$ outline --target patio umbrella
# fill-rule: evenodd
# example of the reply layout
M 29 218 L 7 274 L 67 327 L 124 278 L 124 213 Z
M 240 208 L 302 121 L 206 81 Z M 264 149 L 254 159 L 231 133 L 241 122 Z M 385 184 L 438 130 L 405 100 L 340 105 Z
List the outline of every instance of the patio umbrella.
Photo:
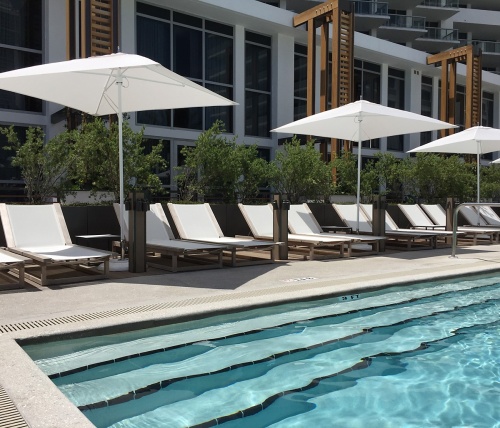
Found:
M 500 129 L 480 126 L 475 126 L 462 131 L 436 140 L 411 150 L 407 153 L 427 152 L 450 153 L 475 154 L 477 158 L 477 202 L 480 203 L 480 155 L 496 151 L 500 151 Z
M 310 116 L 272 130 L 272 132 L 277 132 L 309 135 L 354 141 L 358 142 L 358 156 L 357 193 L 356 200 L 358 212 L 357 217 L 357 229 L 359 230 L 361 153 L 362 141 L 384 137 L 409 133 L 422 132 L 454 127 L 456 126 L 436 119 L 414 113 L 389 107 L 363 100 L 360 100 L 340 107 L 316 114 Z
M 124 239 L 123 219 L 124 215 L 124 201 L 122 129 L 123 112 L 130 112 L 147 110 L 195 107 L 236 105 L 237 104 L 171 71 L 152 60 L 142 56 L 132 54 L 119 53 L 47 64 L 0 73 L 0 89 L 6 90 L 33 97 L 39 98 L 73 108 L 95 116 L 117 114 L 119 126 L 120 215 L 121 239 Z

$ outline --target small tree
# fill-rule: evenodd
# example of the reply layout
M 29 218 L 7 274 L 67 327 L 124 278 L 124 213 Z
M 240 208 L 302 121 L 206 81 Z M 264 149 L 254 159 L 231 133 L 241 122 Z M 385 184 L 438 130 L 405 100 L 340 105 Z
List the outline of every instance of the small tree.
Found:
M 184 147 L 181 152 L 185 158 L 184 165 L 177 168 L 180 172 L 176 178 L 179 188 L 179 193 L 183 200 L 192 200 L 196 195 L 201 198 L 210 197 L 219 199 L 226 203 L 233 202 L 238 199 L 242 200 L 256 195 L 259 190 L 259 185 L 265 181 L 266 163 L 263 159 L 259 159 L 256 146 L 237 145 L 235 138 L 229 140 L 221 135 L 224 131 L 222 122 L 216 121 L 210 129 L 200 134 L 194 147 Z
M 321 155 L 314 147 L 314 141 L 308 141 L 305 146 L 301 146 L 300 141 L 294 136 L 292 141 L 284 143 L 282 151 L 277 152 L 275 161 L 271 163 L 271 183 L 277 193 L 287 194 L 289 199 L 293 203 L 297 203 L 304 199 L 311 200 L 325 200 L 332 192 L 332 166 L 327 164 L 321 159 Z
M 81 187 L 90 189 L 94 194 L 98 191 L 109 191 L 113 192 L 115 199 L 119 200 L 120 185 L 119 172 L 119 148 L 118 137 L 119 131 L 117 122 L 108 124 L 101 118 L 96 118 L 90 121 L 84 122 L 79 130 L 69 131 L 75 141 L 75 151 L 77 159 L 71 175 Z M 163 145 L 161 141 L 153 147 L 150 153 L 144 154 L 143 137 L 144 130 L 137 132 L 132 131 L 127 121 L 123 121 L 123 129 L 124 189 L 126 193 L 131 190 L 130 178 L 135 177 L 138 184 L 147 186 L 149 191 L 154 194 L 162 192 L 161 180 L 153 171 L 157 168 L 165 171 L 167 164 L 161 155 Z
M 332 161 L 332 165 L 335 172 L 334 190 L 335 194 L 350 195 L 355 195 L 357 192 L 357 164 L 356 157 L 349 151 L 343 151 L 340 157 L 334 157 Z
M 72 187 L 67 175 L 74 162 L 73 144 L 68 134 L 59 135 L 49 141 L 45 144 L 45 136 L 41 128 L 27 128 L 25 144 L 21 142 L 13 127 L 1 128 L 0 132 L 6 136 L 9 145 L 4 148 L 16 152 L 12 160 L 12 165 L 20 168 L 22 177 L 25 183 L 25 190 L 29 204 L 40 204 L 45 202 L 51 197 L 55 196 L 59 199 L 63 199 L 70 192 Z
M 486 198 L 490 198 L 496 201 L 500 201 L 500 165 L 492 164 L 490 167 L 481 167 L 481 193 L 482 197 Z

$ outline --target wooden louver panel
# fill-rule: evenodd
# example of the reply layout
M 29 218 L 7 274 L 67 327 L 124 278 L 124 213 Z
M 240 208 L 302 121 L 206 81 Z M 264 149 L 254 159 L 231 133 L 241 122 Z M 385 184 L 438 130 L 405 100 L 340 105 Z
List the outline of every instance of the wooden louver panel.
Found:
M 466 116 L 466 128 L 474 126 L 481 125 L 482 87 L 482 72 L 481 55 L 472 54 L 472 58 L 469 59 L 468 64 L 471 68 L 467 73 L 467 94 L 470 94 L 470 103 L 466 110 L 468 114 Z
M 113 52 L 113 0 L 89 0 L 90 10 L 90 52 L 91 56 L 109 54 Z

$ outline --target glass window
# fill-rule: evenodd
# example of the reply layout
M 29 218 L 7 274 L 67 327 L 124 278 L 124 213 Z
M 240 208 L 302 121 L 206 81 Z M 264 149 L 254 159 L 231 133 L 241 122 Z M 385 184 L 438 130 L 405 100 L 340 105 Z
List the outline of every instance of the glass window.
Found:
M 137 2 L 137 49 L 139 54 L 152 58 L 168 68 L 225 97 L 232 99 L 234 82 L 234 51 L 233 27 L 196 17 L 176 12 L 171 14 L 168 10 Z M 157 111 L 151 112 L 138 112 L 136 120 L 140 123 L 162 126 L 172 126 L 180 128 L 200 130 L 207 129 L 217 120 L 223 121 L 227 132 L 233 132 L 233 107 L 215 107 Z
M 42 50 L 42 1 L 20 0 L 2 0 L 0 3 L 0 44 L 37 50 Z
M 250 136 L 269 137 L 271 118 L 270 101 L 271 103 L 271 38 L 267 36 L 246 32 L 245 55 L 245 134 Z
M 0 72 L 3 72 L 35 65 L 40 65 L 42 61 L 42 2 L 25 0 L 1 0 L 0 5 Z M 0 108 L 14 110 L 37 112 L 42 112 L 42 101 L 37 99 L 6 91 L 0 91 Z
M 354 97 L 356 101 L 362 99 L 380 104 L 380 92 L 381 70 L 380 65 L 355 59 L 354 62 Z M 367 141 L 363 141 L 362 146 L 364 148 L 380 149 L 380 139 L 374 139 Z M 358 143 L 352 141 L 353 147 L 357 147 Z
M 166 67 L 170 68 L 171 61 L 170 24 L 163 20 L 137 15 L 137 53 L 154 60 Z M 171 110 L 152 110 L 137 112 L 137 123 L 159 126 L 171 126 Z M 164 9 L 138 3 L 137 10 L 145 13 L 157 12 L 157 17 L 162 18 L 169 17 L 170 14 L 163 13 Z M 151 43 L 152 39 L 156 42 Z
M 483 92 L 482 105 L 482 121 L 481 125 L 484 126 L 493 127 L 494 109 L 494 94 L 487 92 Z M 493 160 L 493 152 L 487 153 L 482 155 L 482 158 L 486 160 Z
M 380 103 L 380 87 L 381 73 L 379 65 L 371 63 L 365 61 L 355 60 L 354 79 L 355 100 L 363 99 L 371 102 Z
M 174 71 L 182 76 L 194 79 L 202 79 L 202 63 L 201 59 L 203 58 L 202 51 L 202 32 L 199 30 L 189 28 L 175 25 L 173 31 L 174 60 L 173 65 Z
M 459 126 L 462 131 L 465 125 L 465 118 L 466 98 L 465 87 L 462 85 L 457 85 L 456 88 L 455 116 L 455 124 Z M 457 133 L 460 130 L 456 130 Z
M 210 33 L 205 33 L 205 80 L 213 82 L 227 84 L 231 85 L 233 81 L 233 40 L 230 38 Z
M 391 68 L 388 69 L 388 106 L 394 108 L 401 109 L 405 109 L 405 75 L 404 71 Z M 399 151 L 400 152 L 404 151 L 404 135 L 395 135 L 387 138 L 387 150 Z
M 494 115 L 494 93 L 483 92 L 482 105 L 482 121 L 481 125 L 484 126 L 493 127 L 494 125 L 493 121 Z
M 305 117 L 307 113 L 307 47 L 302 45 L 295 45 L 294 64 L 294 121 Z
M 422 76 L 421 85 L 421 114 L 428 117 L 432 117 L 432 110 L 433 88 L 433 83 L 432 78 L 426 76 Z M 426 144 L 432 141 L 432 131 L 420 133 L 420 145 Z

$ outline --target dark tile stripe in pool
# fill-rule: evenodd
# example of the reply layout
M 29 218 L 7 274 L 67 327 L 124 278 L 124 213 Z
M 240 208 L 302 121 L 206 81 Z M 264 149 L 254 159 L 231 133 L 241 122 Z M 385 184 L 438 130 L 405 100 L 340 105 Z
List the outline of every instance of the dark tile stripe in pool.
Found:
M 187 427 L 190 428 L 202 428 L 216 426 L 226 422 L 254 415 L 265 409 L 275 402 L 278 399 L 286 395 L 307 390 L 313 388 L 322 380 L 335 377 L 343 374 L 368 367 L 371 362 L 371 358 L 366 358 L 349 368 L 328 376 L 320 377 L 314 379 L 307 385 L 303 387 L 280 392 L 274 395 L 269 397 L 261 403 L 246 409 L 238 411 L 232 414 L 217 418 Z
M 429 344 L 439 343 L 448 341 L 451 337 L 447 337 L 437 340 L 423 343 L 418 347 L 414 349 L 405 351 L 398 353 L 385 353 L 363 358 L 356 364 L 351 367 L 333 374 L 313 379 L 309 384 L 302 387 L 280 392 L 269 397 L 261 403 L 246 409 L 235 412 L 233 414 L 214 419 L 190 426 L 187 428 L 200 428 L 216 426 L 226 422 L 239 419 L 248 416 L 254 415 L 267 408 L 278 399 L 289 394 L 306 391 L 315 387 L 323 380 L 328 379 L 354 371 L 366 368 L 370 365 L 373 359 L 379 356 L 383 356 L 392 355 L 390 356 L 404 355 L 413 352 L 417 352 L 425 350 L 429 348 Z M 460 331 L 477 328 L 476 326 L 456 330 L 453 334 L 460 334 Z M 498 321 L 485 325 L 498 325 Z
M 95 368 L 115 363 L 158 353 L 165 352 L 176 349 L 195 344 L 197 341 L 183 343 L 182 344 L 169 347 L 164 347 L 139 353 L 132 354 L 113 359 L 106 360 L 72 369 L 48 375 L 49 379 L 54 379 L 82 372 Z M 374 309 L 378 306 L 374 306 L 365 308 L 347 311 L 335 314 L 325 315 L 309 318 L 308 321 L 311 321 L 328 318 L 333 318 L 350 314 L 353 314 L 372 309 Z M 222 340 L 257 333 L 266 329 L 256 329 L 243 332 L 239 332 L 232 335 L 210 337 L 205 340 Z M 387 308 L 414 302 L 423 299 L 415 298 L 411 298 L 406 300 L 384 306 Z M 275 325 L 273 328 L 291 325 L 301 321 L 293 321 Z M 411 318 L 400 322 L 393 325 L 399 325 L 411 321 Z M 438 293 L 432 297 L 449 294 L 450 292 Z M 435 312 L 424 317 L 423 318 L 429 317 L 435 315 Z
M 77 406 L 81 411 L 101 408 L 110 406 L 141 398 L 147 395 L 152 394 L 167 386 L 176 382 L 234 370 L 241 367 L 249 366 L 267 361 L 275 360 L 283 356 L 314 349 L 331 344 L 336 342 L 348 340 L 371 332 L 376 328 L 364 328 L 360 333 L 349 335 L 344 337 L 322 342 L 311 346 L 285 351 L 265 357 L 261 359 L 233 365 L 216 371 L 164 380 L 159 381 L 136 390 L 112 399 L 89 404 L 82 406 Z M 379 356 L 396 355 L 401 355 L 427 349 L 430 343 L 439 342 L 445 339 L 440 339 L 432 342 L 423 342 L 416 348 L 399 352 L 379 354 L 368 356 L 363 359 L 371 359 Z M 383 326 L 388 327 L 406 324 L 416 319 L 427 319 L 444 312 L 434 312 L 421 317 L 405 319 L 406 320 Z M 353 370 L 352 367 L 339 373 L 325 377 L 326 378 L 334 377 L 339 374 Z M 476 303 L 468 306 L 469 307 L 479 306 L 486 302 Z M 461 309 L 457 306 L 454 310 Z M 444 311 L 448 313 L 454 311 Z M 326 317 L 317 317 L 321 319 Z M 456 332 L 451 333 L 456 335 Z
M 184 380 L 230 371 L 242 367 L 248 366 L 278 359 L 283 356 L 318 348 L 337 342 L 354 338 L 370 332 L 366 328 L 362 332 L 329 341 L 322 342 L 312 346 L 285 351 L 265 357 L 259 360 L 251 361 L 233 365 L 216 371 L 175 378 L 160 381 L 112 399 L 89 404 L 82 406 L 77 406 L 81 411 L 101 408 L 110 406 L 141 398 L 147 395 L 154 393 L 171 384 Z
M 195 341 L 169 347 L 164 347 L 139 353 L 132 354 L 113 359 L 106 360 L 88 365 L 48 375 L 49 379 L 54 379 L 86 371 L 93 368 L 141 357 L 176 349 L 183 347 L 192 345 L 198 341 Z M 312 321 L 321 319 L 337 317 L 377 308 L 379 306 L 373 305 L 375 306 L 341 312 L 334 314 L 324 315 L 308 318 L 308 321 Z M 222 340 L 256 333 L 266 329 L 257 329 L 244 332 L 239 332 L 232 335 L 210 337 L 205 340 Z M 410 299 L 383 306 L 386 307 L 390 307 L 414 302 L 421 299 L 411 298 Z M 291 325 L 301 321 L 294 320 L 292 321 L 279 324 L 276 324 L 273 328 Z M 433 297 L 450 293 L 451 292 L 445 292 L 434 295 Z

